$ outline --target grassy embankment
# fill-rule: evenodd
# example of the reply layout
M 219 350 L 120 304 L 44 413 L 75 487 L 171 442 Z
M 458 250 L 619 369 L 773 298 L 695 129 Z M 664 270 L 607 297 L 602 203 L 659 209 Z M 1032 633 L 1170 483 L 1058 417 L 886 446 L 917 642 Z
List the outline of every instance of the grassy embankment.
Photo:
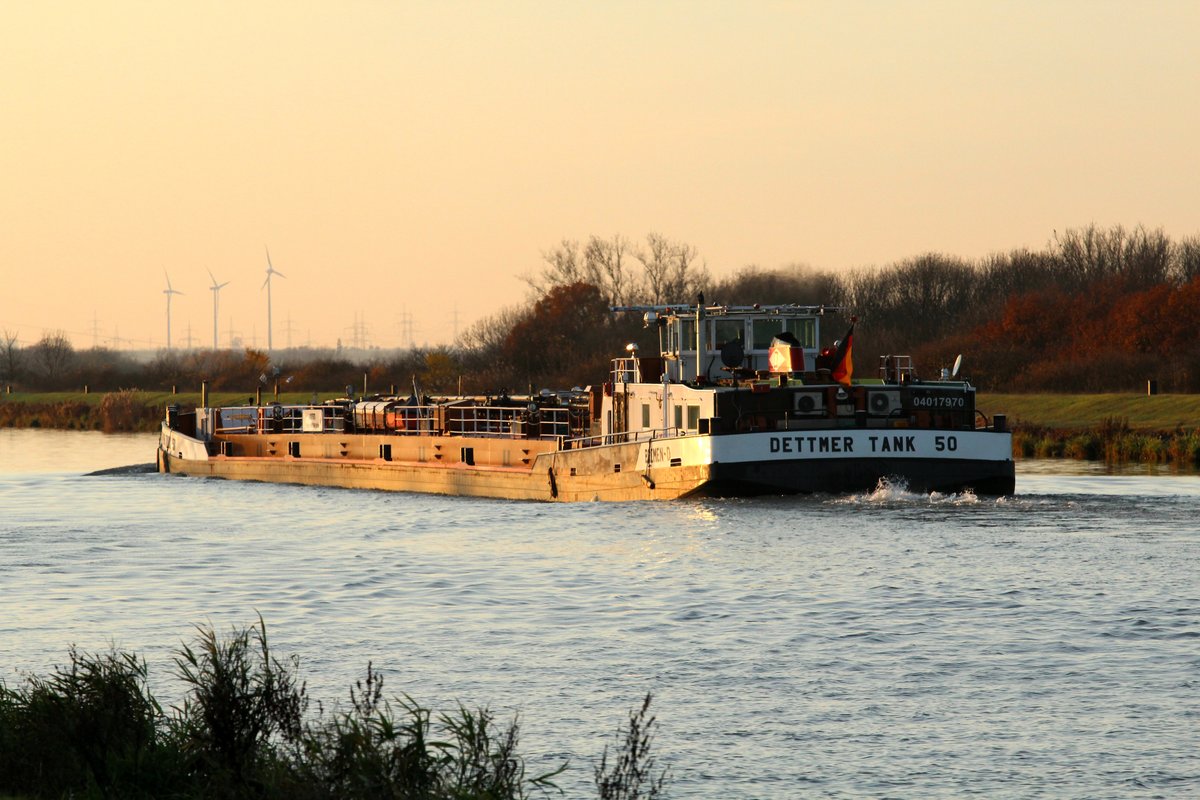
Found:
M 1112 463 L 1133 462 L 1172 464 L 1187 467 L 1200 466 L 1200 395 L 1148 395 L 1130 394 L 989 394 L 979 396 L 979 408 L 990 417 L 996 413 L 1006 413 L 1013 432 L 1013 450 L 1016 457 L 1069 458 L 1107 461 Z
M 1148 395 L 1130 393 L 1089 395 L 1067 394 L 987 394 L 979 397 L 979 408 L 989 416 L 1004 412 L 1014 433 L 1014 455 L 1021 457 L 1061 457 L 1118 462 L 1168 463 L 1183 466 L 1200 466 L 1200 395 Z M 0 394 L 0 427 L 35 427 L 80 430 L 156 432 L 168 403 L 190 408 L 199 402 L 199 392 L 178 393 L 129 390 L 115 393 L 89 393 L 77 392 Z M 209 401 L 215 405 L 244 403 L 253 398 L 245 392 L 211 392 Z M 279 399 L 285 403 L 303 403 L 311 401 L 312 393 L 283 393 Z M 319 401 L 333 397 L 336 393 L 318 394 Z M 273 399 L 269 393 L 264 393 L 264 402 Z

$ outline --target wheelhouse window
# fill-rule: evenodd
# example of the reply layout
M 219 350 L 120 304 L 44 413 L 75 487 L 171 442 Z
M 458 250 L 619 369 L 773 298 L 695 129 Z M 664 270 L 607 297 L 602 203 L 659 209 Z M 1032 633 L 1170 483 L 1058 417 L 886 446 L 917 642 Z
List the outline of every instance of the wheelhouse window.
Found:
M 753 348 L 757 350 L 764 350 L 769 349 L 773 338 L 780 332 L 787 332 L 792 334 L 804 348 L 816 348 L 815 319 L 781 318 L 753 319 Z
M 744 323 L 742 319 L 715 319 L 712 326 L 712 339 L 709 344 L 710 349 L 719 349 L 721 345 L 738 340 L 744 340 Z
M 670 352 L 694 351 L 696 342 L 695 321 L 687 319 L 677 319 L 669 327 L 669 348 Z

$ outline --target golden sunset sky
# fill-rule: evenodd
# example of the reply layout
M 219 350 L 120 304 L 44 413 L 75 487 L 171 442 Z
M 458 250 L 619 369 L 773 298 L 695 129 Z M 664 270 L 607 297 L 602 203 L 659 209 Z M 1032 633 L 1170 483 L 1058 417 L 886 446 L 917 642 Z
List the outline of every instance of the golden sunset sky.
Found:
M 1043 248 L 1057 228 L 1143 224 L 1177 238 L 1200 233 L 1200 2 L 410 2 L 1 1 L 0 6 L 0 330 L 17 331 L 25 345 L 59 328 L 78 346 L 162 347 L 166 337 L 166 271 L 173 285 L 172 343 L 211 346 L 213 305 L 208 272 L 230 283 L 220 294 L 220 344 L 266 345 L 265 246 L 284 279 L 273 282 L 274 346 L 349 343 L 357 320 L 375 345 L 398 346 L 408 318 L 417 343 L 443 343 L 477 319 L 527 297 L 520 275 L 540 270 L 543 253 L 564 238 L 660 233 L 695 246 L 712 274 L 721 277 L 748 265 L 844 270 L 880 266 L 933 250 L 973 259 L 1019 247 Z

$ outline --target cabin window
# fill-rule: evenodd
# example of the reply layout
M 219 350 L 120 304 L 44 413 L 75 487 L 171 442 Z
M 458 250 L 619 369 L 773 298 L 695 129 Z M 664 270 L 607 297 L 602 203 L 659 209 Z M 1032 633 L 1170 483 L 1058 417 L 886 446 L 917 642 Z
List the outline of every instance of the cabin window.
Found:
M 713 339 L 710 343 L 710 349 L 719 349 L 722 344 L 744 339 L 744 324 L 742 319 L 716 319 L 712 327 Z
M 694 430 L 698 428 L 700 415 L 700 409 L 699 405 L 689 405 L 687 408 L 687 428 L 690 430 Z
M 680 405 L 674 405 L 674 428 L 683 428 L 683 407 Z
M 790 332 L 804 348 L 816 348 L 816 329 L 815 320 L 808 318 L 769 318 L 767 319 L 755 319 L 752 326 L 753 336 L 753 348 L 757 350 L 764 350 L 769 349 L 772 339 L 780 332 Z
M 671 352 L 695 350 L 696 337 L 695 320 L 680 319 L 669 327 L 669 347 Z
M 651 427 L 650 416 L 650 404 L 641 404 L 642 420 L 642 428 L 647 429 Z

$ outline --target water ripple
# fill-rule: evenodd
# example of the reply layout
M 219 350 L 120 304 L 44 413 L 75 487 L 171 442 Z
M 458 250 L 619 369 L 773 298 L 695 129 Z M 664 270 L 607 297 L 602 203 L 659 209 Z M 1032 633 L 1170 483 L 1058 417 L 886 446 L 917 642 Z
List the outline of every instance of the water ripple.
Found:
M 522 715 L 522 748 L 537 758 L 571 758 L 570 796 L 591 795 L 590 766 L 633 703 L 654 691 L 662 759 L 673 767 L 672 797 L 1099 797 L 1200 795 L 1200 761 L 1196 749 L 1200 538 L 1195 529 L 1200 485 L 1163 477 L 1037 474 L 1018 478 L 1022 494 L 1009 498 L 914 494 L 897 485 L 854 496 L 559 506 L 129 475 L 100 478 L 35 470 L 0 476 L 0 592 L 9 613 L 0 614 L 0 681 L 61 663 L 69 643 L 94 651 L 116 643 L 147 655 L 156 691 L 179 692 L 171 676 L 171 653 L 199 622 L 223 631 L 265 617 L 278 653 L 298 653 L 312 697 L 340 699 L 370 660 L 383 670 L 389 690 L 444 708 L 459 700 Z

